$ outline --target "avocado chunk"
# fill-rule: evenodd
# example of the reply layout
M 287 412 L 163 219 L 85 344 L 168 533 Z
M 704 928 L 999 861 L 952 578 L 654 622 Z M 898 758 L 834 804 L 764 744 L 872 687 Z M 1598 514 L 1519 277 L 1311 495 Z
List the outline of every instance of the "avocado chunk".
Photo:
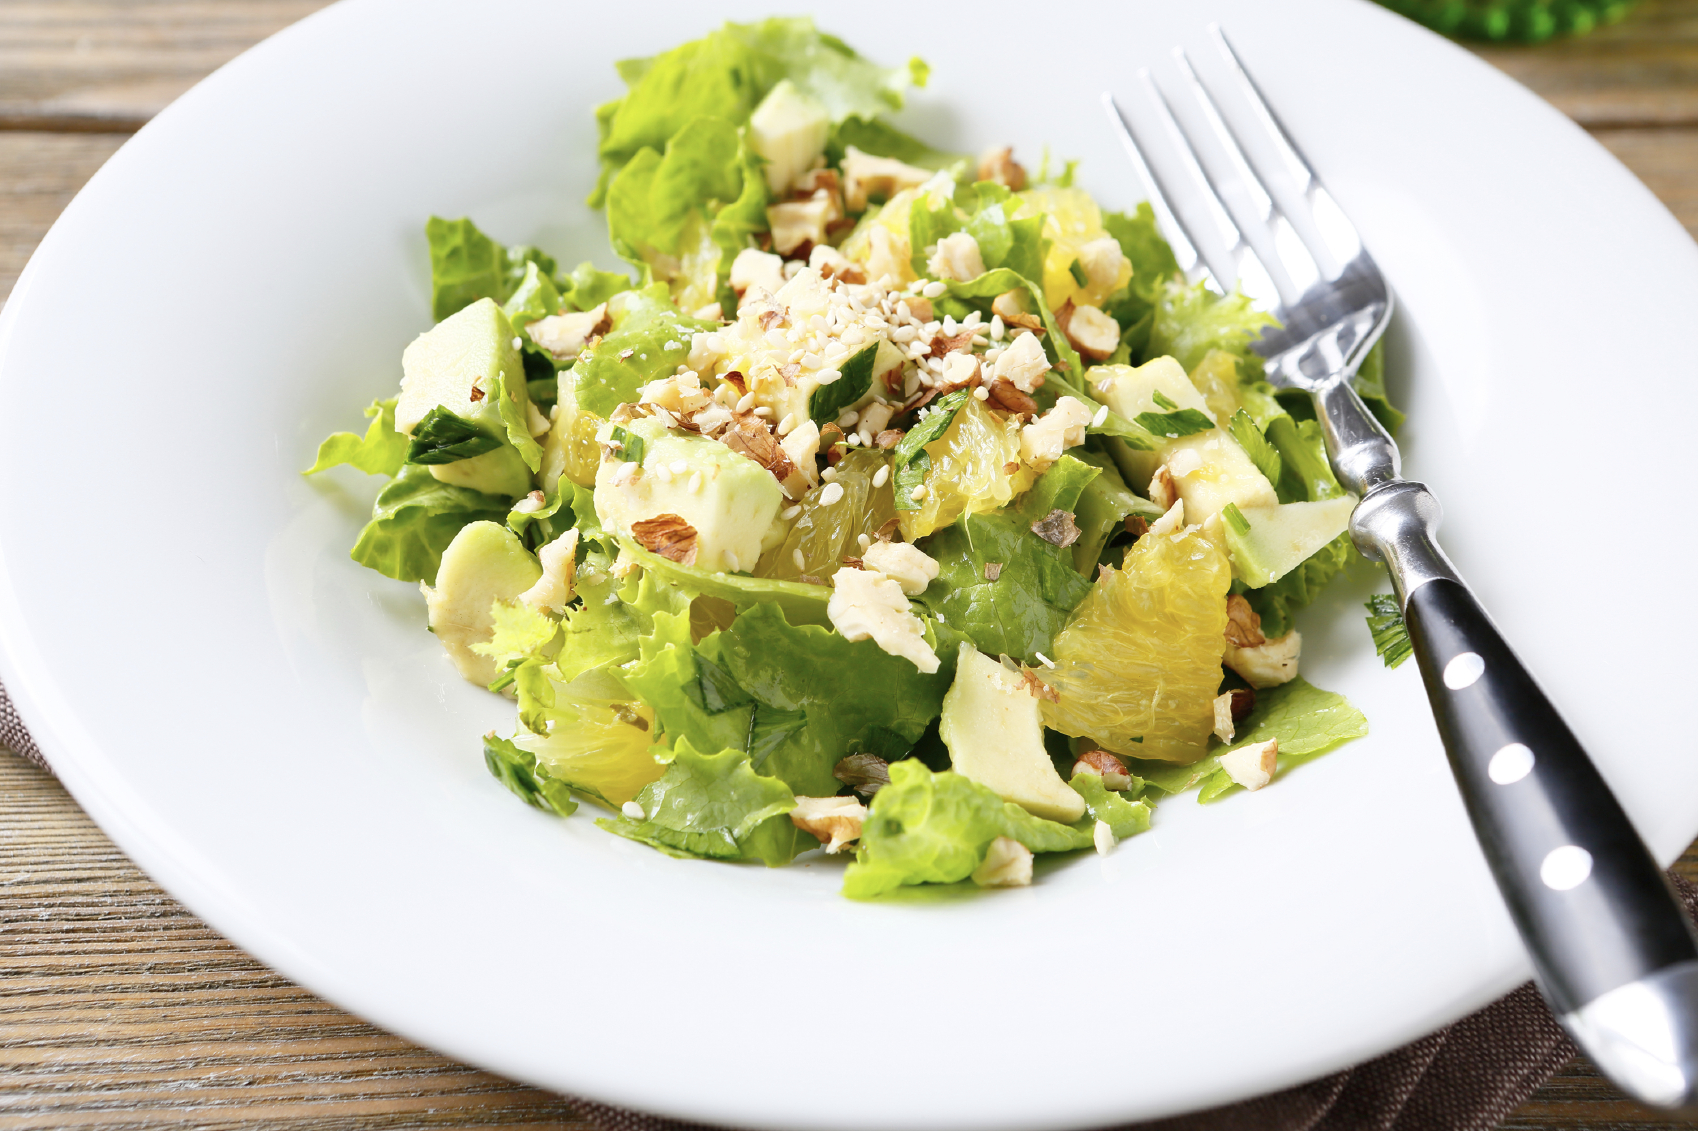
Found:
M 420 585 L 426 600 L 429 626 L 443 644 L 452 662 L 466 679 L 485 687 L 498 675 L 495 660 L 471 651 L 472 644 L 489 642 L 493 633 L 492 607 L 495 601 L 513 601 L 542 577 L 542 567 L 507 527 L 493 521 L 477 521 L 464 526 L 444 551 L 434 587 Z
M 1021 677 L 964 642 L 960 646 L 955 677 L 943 700 L 939 734 L 949 751 L 953 769 L 1039 817 L 1070 824 L 1084 816 L 1085 804 L 1081 795 L 1061 780 L 1045 747 L 1038 700 Z
M 491 494 L 513 497 L 529 492 L 540 451 L 526 428 L 529 401 L 520 352 L 513 346 L 514 330 L 498 305 L 486 297 L 460 310 L 408 344 L 403 354 L 403 377 L 396 409 L 396 429 L 412 437 L 437 408 L 495 444 L 493 448 L 454 462 L 430 463 L 430 471 L 438 480 Z
M 633 531 L 634 525 L 666 515 L 678 516 L 695 531 L 694 559 L 685 563 L 710 572 L 753 570 L 763 551 L 781 540 L 785 528 L 776 520 L 786 495 L 766 467 L 714 440 L 670 429 L 656 417 L 646 417 L 602 428 L 603 443 L 614 437 L 614 427 L 622 429 L 643 448 L 639 470 L 626 470 L 633 464 L 616 452 L 606 455 L 596 471 L 594 503 L 604 528 L 643 544 Z
M 1230 503 L 1241 509 L 1278 505 L 1276 490 L 1232 436 L 1218 427 L 1166 441 L 1156 452 L 1137 451 L 1117 442 L 1112 450 L 1132 486 L 1145 490 L 1154 471 L 1165 463 L 1170 469 L 1176 494 L 1184 501 L 1186 523 L 1204 523 Z M 1138 367 L 1101 366 L 1091 369 L 1088 378 L 1112 410 L 1129 420 L 1143 413 L 1164 413 L 1191 408 L 1213 418 L 1205 400 L 1176 360 L 1163 356 Z M 1155 400 L 1159 393 L 1175 409 Z
M 788 78 L 775 85 L 752 114 L 748 128 L 749 147 L 767 162 L 765 169 L 768 186 L 775 198 L 782 199 L 793 180 L 804 171 L 823 153 L 831 122 L 825 107 L 802 91 Z
M 1248 523 L 1248 531 L 1242 531 L 1224 514 L 1220 525 L 1231 557 L 1234 574 L 1252 589 L 1276 582 L 1346 530 L 1358 498 L 1349 494 L 1331 499 L 1239 508 L 1241 517 Z

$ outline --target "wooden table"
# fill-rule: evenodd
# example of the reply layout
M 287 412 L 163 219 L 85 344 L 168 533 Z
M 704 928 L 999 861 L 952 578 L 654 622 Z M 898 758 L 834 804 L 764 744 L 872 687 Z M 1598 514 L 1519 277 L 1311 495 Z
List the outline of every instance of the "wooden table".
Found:
M 560 1098 L 452 1062 L 365 1024 L 268 971 L 203 925 L 138 871 L 49 776 L 0 751 L 0 1128 L 121 1127 L 588 1127 Z M 313 0 L 0 0 L 0 297 L 8 293 L 33 247 L 79 186 L 150 116 L 206 73 L 261 38 L 322 6 Z M 1527 49 L 1495 48 L 1479 52 L 1580 122 L 1639 175 L 1693 232 L 1698 233 L 1698 0 L 1648 0 L 1627 22 L 1584 39 Z M 1521 1131 L 1695 1127 L 1626 1102 L 1582 1062 L 1560 1073 L 1503 1125 Z M 1689 851 L 1680 869 L 1698 880 L 1698 852 Z

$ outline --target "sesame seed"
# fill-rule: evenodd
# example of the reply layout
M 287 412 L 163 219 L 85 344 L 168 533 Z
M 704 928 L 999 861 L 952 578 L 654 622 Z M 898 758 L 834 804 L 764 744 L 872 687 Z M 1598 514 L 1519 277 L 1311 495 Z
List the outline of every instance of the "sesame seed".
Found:
M 781 512 L 780 516 L 783 520 L 788 521 L 794 520 L 800 513 L 803 508 L 798 504 L 786 508 Z
M 989 397 L 989 390 L 985 386 L 981 385 L 974 388 L 972 395 L 979 401 L 987 401 Z
M 522 349 L 523 345 L 523 339 L 516 335 L 511 341 L 512 348 L 516 350 Z
M 668 467 L 663 466 L 657 469 L 656 474 L 659 479 L 663 484 L 670 483 L 673 477 L 672 473 Z
M 859 447 L 865 442 L 863 438 L 859 433 L 855 433 L 848 436 L 846 443 L 850 447 Z
M 764 418 L 770 418 L 773 410 L 765 406 L 761 406 L 753 409 L 753 415 Z
M 669 338 L 663 345 L 663 349 L 670 351 L 677 350 L 682 348 L 681 344 L 677 341 Z
M 1034 652 L 1034 654 L 1041 663 L 1047 668 L 1053 669 L 1057 666 L 1052 660 L 1040 652 Z
M 641 805 L 634 801 L 627 801 L 621 807 L 621 811 L 624 816 L 632 820 L 641 821 L 646 819 L 646 815 Z
M 817 384 L 822 385 L 828 385 L 837 381 L 841 376 L 841 371 L 836 368 L 823 368 L 818 371 L 815 376 Z
M 826 482 L 831 482 L 835 480 L 837 476 L 837 471 L 835 467 L 827 467 L 821 474 L 821 479 Z
M 827 484 L 821 492 L 818 501 L 820 506 L 830 506 L 841 500 L 844 494 L 844 487 L 839 483 L 833 482 Z
M 699 471 L 692 474 L 688 485 L 688 489 L 691 493 L 695 493 L 699 492 L 703 484 L 703 478 Z
M 793 413 L 787 413 L 779 423 L 777 427 L 777 431 L 780 436 L 787 435 L 795 427 L 795 419 Z
M 792 559 L 795 565 L 798 570 L 805 570 L 806 566 L 806 560 L 800 548 L 793 551 Z
M 872 479 L 872 484 L 874 488 L 880 488 L 885 485 L 889 478 L 889 465 L 882 465 L 875 473 Z
M 1005 326 L 1000 315 L 993 315 L 990 324 L 990 333 L 993 340 L 1000 341 L 1005 335 Z
M 689 471 L 689 465 L 686 460 L 679 459 L 671 462 L 669 468 L 673 474 L 682 475 Z
M 753 392 L 747 392 L 736 403 L 735 411 L 740 414 L 749 412 L 754 403 L 754 396 Z
M 1101 428 L 1105 422 L 1108 414 L 1108 407 L 1105 405 L 1099 408 L 1092 418 L 1091 425 L 1092 428 Z
M 838 418 L 837 423 L 840 428 L 847 430 L 851 428 L 858 422 L 860 414 L 856 411 L 852 410 L 844 413 Z
M 920 484 L 913 489 L 910 494 L 911 499 L 917 502 L 923 500 L 927 494 L 927 489 L 924 484 Z
M 947 290 L 947 285 L 941 282 L 934 281 L 925 285 L 921 292 L 923 296 L 929 299 L 934 299 L 944 294 Z

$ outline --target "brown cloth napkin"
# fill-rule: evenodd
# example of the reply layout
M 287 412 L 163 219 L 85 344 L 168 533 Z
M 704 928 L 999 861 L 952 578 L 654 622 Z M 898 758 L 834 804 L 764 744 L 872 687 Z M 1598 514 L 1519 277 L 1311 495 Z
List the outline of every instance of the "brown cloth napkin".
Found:
M 1209 1110 L 1116 1128 L 1111 1131 L 1490 1131 L 1577 1052 L 1530 982 L 1476 1013 L 1408 1045 L 1341 1072 L 1276 1093 Z M 706 1125 L 678 1121 L 566 1096 L 589 1121 L 606 1131 L 707 1131 Z M 0 743 L 45 769 L 49 766 L 4 689 L 0 686 Z M 1674 876 L 1673 881 L 1690 914 L 1698 913 L 1698 887 Z

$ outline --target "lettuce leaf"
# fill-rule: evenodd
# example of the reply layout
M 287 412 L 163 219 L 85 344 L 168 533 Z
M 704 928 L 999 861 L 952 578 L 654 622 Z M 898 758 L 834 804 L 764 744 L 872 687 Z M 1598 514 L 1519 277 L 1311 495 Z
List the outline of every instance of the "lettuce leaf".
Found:
M 826 145 L 826 157 L 829 164 L 839 167 L 849 146 L 871 155 L 894 158 L 915 167 L 937 171 L 965 164 L 972 159 L 967 155 L 939 150 L 878 118 L 849 116 L 834 127 Z
M 502 521 L 510 508 L 507 499 L 440 482 L 424 466 L 407 463 L 377 497 L 372 518 L 363 529 L 350 555 L 354 560 L 392 578 L 404 581 L 422 581 L 433 584 L 443 551 L 465 524 L 483 519 Z
M 939 562 L 939 575 L 917 600 L 941 620 L 968 637 L 979 650 L 991 655 L 1005 654 L 1029 664 L 1038 663 L 1037 654 L 1049 649 L 1069 614 L 1090 590 L 1091 580 L 1076 569 L 1072 548 L 1053 545 L 1033 532 L 1031 526 L 1054 510 L 1073 511 L 1085 489 L 1105 471 L 1065 454 L 1014 505 L 1001 512 L 965 514 L 953 524 L 931 535 L 924 550 Z M 987 577 L 988 565 L 1000 566 L 993 581 Z
M 599 270 L 588 260 L 577 266 L 570 274 L 560 277 L 557 282 L 563 301 L 574 311 L 586 311 L 633 287 L 632 281 L 626 274 Z
M 865 751 L 892 760 L 908 752 L 938 714 L 954 670 L 948 663 L 929 676 L 918 672 L 911 662 L 885 653 L 871 640 L 852 642 L 820 626 L 791 624 L 776 606 L 763 603 L 737 616 L 729 627 L 690 644 L 686 614 L 681 634 L 674 625 L 670 636 L 639 639 L 642 660 L 625 671 L 624 682 L 655 709 L 662 730 L 700 745 L 711 743 L 747 752 L 755 769 L 781 779 L 802 796 L 830 796 L 840 787 L 831 770 L 847 754 Z
M 1382 337 L 1370 350 L 1363 360 L 1353 381 L 1353 386 L 1371 411 L 1391 435 L 1395 436 L 1406 415 L 1392 405 L 1387 394 L 1384 378 L 1384 341 Z
M 567 786 L 553 779 L 538 765 L 533 755 L 490 733 L 484 736 L 483 745 L 486 766 L 494 777 L 529 805 L 562 817 L 570 816 L 578 807 Z
M 659 152 L 694 117 L 721 118 L 735 127 L 744 126 L 766 93 L 786 78 L 825 107 L 834 122 L 853 116 L 868 118 L 901 107 L 903 90 L 923 73 L 916 67 L 884 69 L 864 59 L 837 38 L 819 32 L 809 18 L 772 18 L 749 24 L 727 23 L 719 30 L 654 57 L 620 62 L 617 69 L 630 88 L 624 96 L 597 109 L 603 175 L 589 204 L 599 208 L 616 173 L 645 147 Z
M 658 284 L 628 292 L 612 312 L 612 328 L 590 352 L 569 371 L 579 408 L 606 419 L 620 403 L 638 401 L 642 385 L 673 372 L 688 358 L 692 333 L 713 328 L 713 324 L 685 316 L 673 304 L 665 286 Z
M 1124 531 L 1124 521 L 1128 515 L 1138 514 L 1153 522 L 1161 516 L 1161 508 L 1130 490 L 1113 460 L 1105 453 L 1077 447 L 1067 455 L 1099 469 L 1101 474 L 1086 484 L 1073 507 L 1075 523 L 1082 533 L 1071 549 L 1075 569 L 1088 580 L 1093 579 L 1104 548 L 1115 536 Z
M 1005 802 L 988 788 L 951 771 L 934 772 L 913 758 L 890 764 L 890 781 L 873 796 L 854 861 L 845 872 L 843 894 L 856 899 L 876 898 L 905 885 L 956 882 L 967 878 L 981 864 L 992 841 L 1001 835 L 1014 839 L 1035 853 L 1077 850 L 1093 846 L 1095 821 L 1104 820 L 1120 840 L 1148 829 L 1152 807 L 1144 800 L 1130 800 L 1106 790 L 1096 774 L 1079 774 L 1069 783 L 1086 801 L 1087 815 L 1071 826 L 1038 818 L 1012 802 Z
M 1105 304 L 1105 311 L 1115 317 L 1125 331 L 1152 313 L 1165 287 L 1180 270 L 1168 242 L 1160 235 L 1150 204 L 1142 201 L 1131 215 L 1113 212 L 1103 213 L 1103 227 L 1119 244 L 1122 252 L 1131 263 L 1133 272 L 1126 289 L 1110 298 Z
M 986 269 L 1006 268 L 1027 279 L 1042 278 L 1044 250 L 1042 214 L 1013 221 L 1008 217 L 1018 204 L 1010 191 L 1001 185 L 989 181 L 959 186 L 952 199 L 934 207 L 924 198 L 915 202 L 910 211 L 911 266 L 920 277 L 928 276 L 928 250 L 945 237 L 961 230 L 974 237 Z
M 705 596 L 730 602 L 738 611 L 747 611 L 758 606 L 769 605 L 780 609 L 791 624 L 830 627 L 827 606 L 831 593 L 830 587 L 800 582 L 705 570 L 672 561 L 645 549 L 629 539 L 621 539 L 619 544 L 626 554 L 639 562 L 647 573 L 678 587 L 692 597 Z
M 1319 550 L 1298 567 L 1267 586 L 1246 591 L 1243 595 L 1261 619 L 1262 632 L 1270 638 L 1277 638 L 1290 631 L 1294 614 L 1311 603 L 1323 587 L 1359 557 L 1347 531 Z
M 1300 676 L 1281 686 L 1256 692 L 1256 706 L 1236 736 L 1230 750 L 1277 739 L 1280 747 L 1276 775 L 1369 733 L 1367 718 L 1341 695 L 1314 687 Z M 1237 788 L 1218 765 L 1221 750 L 1187 766 L 1151 760 L 1126 759 L 1128 768 L 1150 786 L 1168 793 L 1177 793 L 1202 784 L 1199 801 L 1209 801 Z
M 1171 355 L 1190 373 L 1211 349 L 1221 349 L 1245 359 L 1245 366 L 1258 374 L 1262 371 L 1260 358 L 1250 360 L 1249 343 L 1260 337 L 1263 328 L 1276 324 L 1272 317 L 1254 308 L 1249 298 L 1239 292 L 1227 297 L 1218 296 L 1201 283 L 1188 285 L 1181 279 L 1169 279 L 1158 296 L 1154 309 L 1148 351 L 1150 357 Z
M 597 820 L 599 827 L 652 846 L 672 856 L 730 860 L 758 860 L 770 867 L 785 865 L 798 853 L 818 844 L 811 836 L 800 831 L 787 816 L 797 802 L 783 782 L 754 772 L 747 754 L 735 749 L 725 749 L 716 754 L 699 754 L 686 737 L 675 740 L 670 763 L 661 778 L 642 789 L 635 800 L 646 816 L 639 821 L 624 815 Z
M 349 465 L 368 474 L 380 474 L 391 477 L 397 475 L 406 459 L 409 439 L 395 429 L 395 410 L 398 398 L 393 397 L 386 400 L 374 400 L 364 413 L 372 421 L 363 436 L 345 432 L 334 433 L 321 442 L 313 465 L 303 475 L 312 475 L 336 466 Z
M 499 304 L 504 303 L 525 276 L 525 264 L 535 262 L 544 276 L 552 275 L 556 265 L 553 259 L 535 248 L 523 245 L 503 247 L 484 234 L 467 217 L 452 221 L 433 216 L 427 220 L 426 233 L 431 263 L 433 316 L 438 322 L 471 303 L 487 297 Z

